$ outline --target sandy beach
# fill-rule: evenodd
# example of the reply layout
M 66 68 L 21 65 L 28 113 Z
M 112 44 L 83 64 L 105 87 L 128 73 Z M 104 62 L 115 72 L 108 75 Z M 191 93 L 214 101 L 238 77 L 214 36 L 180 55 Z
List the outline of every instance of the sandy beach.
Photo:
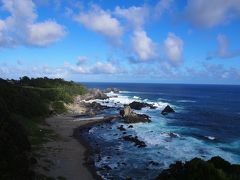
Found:
M 43 127 L 52 130 L 57 134 L 56 140 L 45 143 L 39 152 L 40 156 L 42 156 L 38 161 L 38 172 L 47 176 L 60 179 L 58 178 L 73 180 L 77 180 L 82 179 L 87 180 L 98 179 L 84 164 L 85 154 L 87 150 L 85 146 L 79 142 L 80 140 L 75 139 L 73 135 L 74 129 L 84 126 L 84 127 L 95 123 L 100 123 L 105 121 L 110 118 L 105 118 L 77 119 L 70 115 L 57 115 L 59 116 L 54 116 L 46 119 L 46 121 L 49 126 Z

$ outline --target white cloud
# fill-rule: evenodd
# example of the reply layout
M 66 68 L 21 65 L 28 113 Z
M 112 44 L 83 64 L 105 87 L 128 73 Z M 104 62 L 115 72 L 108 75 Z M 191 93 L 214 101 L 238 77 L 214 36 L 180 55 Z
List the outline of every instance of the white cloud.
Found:
M 120 72 L 119 69 L 112 64 L 108 62 L 104 63 L 102 62 L 98 62 L 90 69 L 92 70 L 90 70 L 92 74 L 115 74 Z
M 144 25 L 145 21 L 149 14 L 149 10 L 146 6 L 140 7 L 133 6 L 128 8 L 122 8 L 118 6 L 115 8 L 115 12 L 114 12 L 117 16 L 125 18 L 128 22 L 130 22 L 133 27 L 137 29 L 142 27 Z
M 177 65 L 181 64 L 183 56 L 183 47 L 184 43 L 182 39 L 178 37 L 173 33 L 169 33 L 167 38 L 164 42 L 164 47 L 165 53 L 167 58 L 170 63 L 171 64 L 176 66 Z
M 88 57 L 84 56 L 79 56 L 77 59 L 77 65 L 81 65 L 88 61 Z
M 148 37 L 145 31 L 141 30 L 135 30 L 132 39 L 133 52 L 134 51 L 140 60 L 145 61 L 150 60 L 156 57 L 157 56 L 156 47 L 155 43 L 153 42 L 151 38 Z
M 29 26 L 29 32 L 28 43 L 31 45 L 41 46 L 45 46 L 51 44 L 55 42 L 65 35 L 65 31 L 63 27 L 54 21 L 47 21 L 40 23 L 36 23 Z
M 77 74 L 118 74 L 122 72 L 121 68 L 114 65 L 113 63 L 109 62 L 104 62 L 98 61 L 93 64 L 89 65 L 85 65 L 77 63 L 77 65 L 73 65 L 69 63 L 65 63 L 64 66 L 70 73 Z
M 42 22 L 36 23 L 37 17 L 35 4 L 30 0 L 2 0 L 2 8 L 6 11 L 10 13 L 10 15 L 4 19 L 0 19 L 0 46 L 5 47 L 9 47 L 19 45 L 27 45 L 42 46 L 46 46 L 57 41 L 65 35 L 65 31 L 64 27 L 58 24 L 54 21 L 47 20 Z
M 154 18 L 159 18 L 165 11 L 169 9 L 171 4 L 172 0 L 159 0 L 156 4 L 152 6 L 144 4 L 145 5 L 139 6 L 133 6 L 126 8 L 122 8 L 118 6 L 115 9 L 114 14 L 118 16 L 118 17 L 122 17 L 126 19 L 128 23 L 129 23 L 133 26 L 135 30 L 138 29 L 142 29 L 142 28 L 147 21 L 151 21 L 153 17 Z
M 225 58 L 223 57 L 228 57 L 232 55 L 233 54 L 228 51 L 229 43 L 227 37 L 221 34 L 220 33 L 217 37 L 217 40 L 219 44 L 219 48 L 218 53 L 219 56 Z
M 85 27 L 97 32 L 111 39 L 113 38 L 117 38 L 117 39 L 121 37 L 123 32 L 123 28 L 120 23 L 116 18 L 112 17 L 110 13 L 104 10 L 97 6 L 92 6 L 90 10 L 87 12 L 81 12 L 73 18 L 75 19 L 75 20 L 85 26 Z
M 90 73 L 89 68 L 88 68 L 84 66 L 77 65 L 73 65 L 69 63 L 65 63 L 64 66 L 64 68 L 68 70 L 70 73 L 77 74 L 88 74 Z
M 232 58 L 240 55 L 240 49 L 234 51 L 230 51 L 229 46 L 229 42 L 228 38 L 224 35 L 222 34 L 218 34 L 217 38 L 218 46 L 218 50 L 214 52 L 210 53 L 210 55 L 208 55 L 207 59 L 211 59 L 216 57 L 223 58 Z
M 172 0 L 159 0 L 159 1 L 156 5 L 154 11 L 154 16 L 156 17 L 160 17 L 164 12 L 165 11 L 169 9 L 171 4 Z
M 190 20 L 194 25 L 201 27 L 209 27 L 207 28 L 213 27 L 217 25 L 227 23 L 233 19 L 235 18 L 239 18 L 240 16 L 240 1 L 238 0 L 210 0 L 212 1 L 206 0 L 188 0 L 188 3 L 186 9 L 186 18 Z

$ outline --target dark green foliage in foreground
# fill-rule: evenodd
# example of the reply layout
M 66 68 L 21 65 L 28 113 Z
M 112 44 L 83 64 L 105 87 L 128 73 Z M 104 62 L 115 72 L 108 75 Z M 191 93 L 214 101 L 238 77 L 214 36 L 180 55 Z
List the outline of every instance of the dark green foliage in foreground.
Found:
M 6 80 L 0 79 L 0 178 L 5 180 L 12 179 L 26 180 L 34 178 L 34 174 L 31 170 L 31 163 L 30 159 L 32 155 L 32 149 L 37 147 L 48 139 L 50 138 L 54 138 L 52 133 L 47 130 L 43 130 L 38 127 L 39 123 L 43 123 L 44 118 L 52 114 L 53 112 L 58 113 L 62 113 L 66 112 L 64 104 L 72 102 L 75 95 L 82 94 L 86 92 L 85 88 L 81 85 L 65 81 L 62 79 L 53 79 L 43 78 L 31 79 L 27 77 L 24 77 L 19 80 Z
M 32 117 L 44 116 L 48 114 L 48 104 L 44 101 L 42 99 L 41 94 L 36 91 L 24 88 L 18 85 L 9 83 L 9 82 L 2 80 L 0 80 L 0 109 L 6 108 L 4 109 L 6 110 L 7 109 L 9 113 L 13 114 L 18 114 L 27 117 L 31 118 Z
M 30 164 L 28 155 L 30 151 L 30 144 L 27 137 L 26 132 L 21 124 L 16 120 L 11 119 L 7 113 L 1 111 L 0 122 L 0 175 L 0 179 L 7 179 L 5 180 L 12 179 L 30 179 L 32 175 L 31 171 L 29 169 Z
M 192 160 L 187 162 L 184 164 L 181 162 L 177 162 L 174 164 L 170 165 L 170 168 L 166 170 L 162 171 L 162 172 L 157 178 L 157 180 L 239 180 L 240 178 L 240 165 L 231 165 L 231 164 L 220 157 L 214 157 L 208 161 L 205 161 L 201 159 L 197 158 L 192 159 Z

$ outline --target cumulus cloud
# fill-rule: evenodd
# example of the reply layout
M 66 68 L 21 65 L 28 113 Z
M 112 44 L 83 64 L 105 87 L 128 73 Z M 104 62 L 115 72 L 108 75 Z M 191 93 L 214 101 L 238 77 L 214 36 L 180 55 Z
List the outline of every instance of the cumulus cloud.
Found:
M 154 59 L 157 56 L 156 47 L 155 43 L 153 42 L 151 38 L 148 37 L 145 31 L 141 30 L 135 30 L 133 36 L 131 40 L 132 40 L 132 44 L 133 50 L 141 61 L 146 61 Z
M 172 0 L 159 0 L 154 9 L 154 17 L 160 17 L 165 11 L 169 9 L 172 2 Z
M 108 62 L 105 63 L 101 62 L 97 62 L 90 70 L 91 73 L 94 74 L 115 74 L 120 72 L 119 69 L 112 64 Z
M 117 16 L 125 18 L 135 29 L 137 29 L 141 28 L 144 24 L 146 19 L 149 15 L 149 8 L 145 6 L 140 7 L 132 6 L 128 8 L 122 8 L 118 6 L 115 8 L 115 12 L 114 12 Z
M 110 13 L 106 11 L 95 5 L 94 4 L 88 12 L 80 12 L 79 14 L 74 16 L 74 20 L 80 23 L 87 28 L 99 33 L 103 35 L 108 38 L 113 39 L 117 39 L 121 37 L 123 33 L 123 28 L 120 23 L 116 18 L 112 17 Z
M 188 0 L 188 2 L 186 8 L 186 18 L 192 23 L 197 26 L 210 28 L 215 26 L 221 24 L 227 23 L 235 18 L 239 18 L 240 16 L 240 1 L 238 0 L 210 0 L 212 1 L 206 0 Z
M 79 56 L 77 59 L 77 65 L 79 66 L 87 62 L 88 61 L 88 57 L 84 56 Z
M 64 64 L 64 68 L 71 73 L 76 74 L 89 74 L 90 72 L 89 68 L 85 68 L 87 67 L 80 65 L 76 64 L 78 65 L 73 65 L 67 62 Z
M 166 57 L 169 63 L 175 66 L 180 65 L 183 59 L 183 47 L 184 43 L 182 39 L 178 37 L 173 33 L 169 33 L 167 38 L 164 42 L 164 48 Z
M 230 58 L 232 58 L 240 55 L 240 48 L 239 50 L 231 51 L 229 49 L 229 41 L 227 37 L 226 36 L 222 34 L 218 34 L 217 38 L 218 46 L 218 50 L 215 52 L 209 53 L 208 57 L 205 59 L 211 59 L 216 57 L 225 59 Z
M 85 65 L 77 63 L 77 65 L 73 65 L 69 63 L 65 63 L 64 68 L 66 68 L 70 73 L 77 74 L 119 74 L 123 72 L 123 70 L 118 66 L 110 62 L 104 62 L 98 61 L 93 64 L 87 65 L 87 64 Z
M 58 37 L 63 37 L 65 34 L 63 27 L 54 21 L 47 21 L 40 23 L 36 23 L 29 26 L 29 32 L 28 43 L 31 45 L 41 46 L 45 46 L 49 44 L 51 44 L 55 42 L 60 38 Z
M 2 6 L 3 10 L 7 11 L 10 15 L 4 19 L 0 19 L 0 47 L 10 47 L 18 45 L 28 45 L 39 46 L 43 47 L 55 42 L 61 38 L 65 35 L 65 31 L 64 27 L 52 20 L 43 21 L 43 22 L 36 23 L 37 17 L 35 4 L 30 0 L 2 0 Z
M 151 6 L 146 4 L 145 4 L 141 6 L 133 6 L 126 8 L 122 8 L 118 6 L 115 9 L 114 14 L 119 17 L 125 18 L 127 21 L 127 22 L 131 24 L 135 30 L 138 29 L 142 29 L 145 23 L 154 19 L 157 18 L 161 17 L 164 12 L 169 9 L 171 4 L 172 0 L 159 0 L 156 4 Z

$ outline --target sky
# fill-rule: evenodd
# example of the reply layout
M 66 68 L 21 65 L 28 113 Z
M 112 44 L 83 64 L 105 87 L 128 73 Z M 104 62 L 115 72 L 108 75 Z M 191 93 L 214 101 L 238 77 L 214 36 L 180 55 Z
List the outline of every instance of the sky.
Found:
M 240 0 L 234 0 L 126 0 L 94 0 L 90 1 L 72 0 L 0 0 L 0 78 L 18 79 L 20 76 L 62 78 L 79 82 L 127 82 L 160 83 L 215 84 L 240 84 Z

